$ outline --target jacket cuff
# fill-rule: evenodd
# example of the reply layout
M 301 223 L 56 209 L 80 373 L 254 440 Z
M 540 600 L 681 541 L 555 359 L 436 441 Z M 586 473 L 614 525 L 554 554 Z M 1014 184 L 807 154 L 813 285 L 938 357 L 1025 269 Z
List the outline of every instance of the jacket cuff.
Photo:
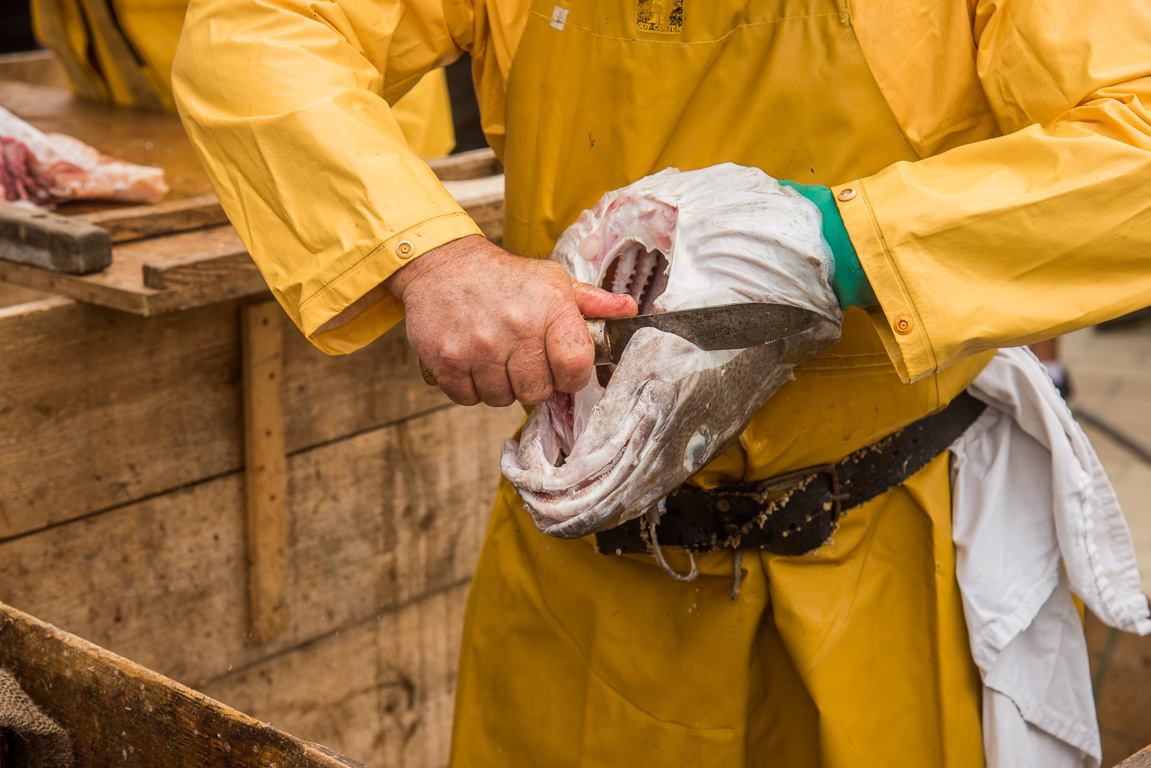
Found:
M 403 266 L 434 248 L 469 235 L 482 234 L 480 229 L 464 211 L 456 211 L 431 218 L 391 236 L 300 304 L 301 330 L 315 345 L 328 354 L 346 354 L 356 351 L 380 336 L 403 319 L 403 305 L 390 293 L 383 290 L 381 298 L 347 321 L 329 330 L 321 330 L 323 326 L 381 284 Z
M 867 311 L 901 380 L 905 383 L 910 383 L 934 373 L 938 366 L 924 323 L 887 247 L 882 231 L 869 201 L 866 188 L 861 179 L 831 188 L 844 224 L 879 305 Z

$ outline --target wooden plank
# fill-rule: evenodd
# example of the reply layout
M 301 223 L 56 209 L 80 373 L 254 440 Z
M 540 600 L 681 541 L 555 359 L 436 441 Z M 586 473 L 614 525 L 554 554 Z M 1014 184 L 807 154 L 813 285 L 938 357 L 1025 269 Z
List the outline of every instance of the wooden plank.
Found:
M 62 295 L 84 302 L 142 316 L 150 315 L 149 295 L 150 289 L 140 291 L 124 290 L 123 286 L 138 278 L 139 267 L 126 269 L 114 259 L 109 268 L 92 276 L 76 277 L 51 272 L 34 267 L 0 260 L 0 280 L 39 291 Z
M 184 264 L 193 261 L 233 260 L 245 251 L 234 229 L 229 225 L 114 245 L 112 264 L 102 272 L 81 276 L 54 273 L 24 265 L 0 261 L 0 279 L 39 290 L 68 296 L 77 300 L 145 317 L 171 313 L 236 299 L 268 294 L 266 283 L 255 269 L 218 271 L 210 281 L 177 282 L 170 288 L 154 289 L 142 284 L 145 265 L 152 262 Z
M 441 181 L 452 181 L 482 178 L 502 174 L 503 167 L 492 149 L 487 147 L 479 149 L 463 152 L 428 161 L 429 166 Z
M 288 577 L 288 518 L 286 505 L 287 465 L 284 445 L 283 376 L 283 334 L 278 322 L 279 306 L 272 302 L 242 306 L 245 461 L 245 477 L 249 602 L 249 623 L 254 643 L 265 643 L 283 633 L 287 623 L 286 592 Z
M 0 599 L 194 687 L 277 655 L 466 580 L 475 568 L 499 474 L 499 444 L 520 420 L 518 410 L 450 407 L 407 422 L 402 440 L 398 426 L 385 427 L 298 454 L 289 459 L 288 507 L 290 518 L 286 631 L 268 644 L 256 645 L 249 639 L 246 605 L 243 476 L 238 472 L 0 544 Z
M 0 311 L 0 541 L 213 476 L 238 470 L 243 465 L 240 352 L 236 305 L 220 305 L 156 322 L 63 299 Z
M 180 287 L 198 283 L 217 283 L 227 280 L 252 277 L 261 281 L 259 285 L 263 287 L 262 279 L 255 264 L 246 251 L 209 260 L 201 260 L 198 254 L 188 254 L 143 265 L 143 282 L 147 287 L 159 289 Z
M 149 320 L 61 299 L 0 311 L 0 541 L 239 469 L 243 466 L 241 360 L 236 304 L 225 304 Z M 290 454 L 442 407 L 449 402 L 437 388 L 426 386 L 400 327 L 353 356 L 328 356 L 314 348 L 281 313 L 277 321 L 284 335 L 285 445 Z
M 0 260 L 71 275 L 85 275 L 105 269 L 110 265 L 112 257 L 111 242 L 107 231 L 86 221 L 0 202 Z
M 18 81 L 29 84 L 67 90 L 71 87 L 66 72 L 50 51 L 32 51 L 0 54 L 0 80 Z
M 447 764 L 458 658 L 468 585 L 464 582 L 341 630 L 291 652 L 264 661 L 207 684 L 204 692 L 300 737 L 326 745 L 366 764 L 402 768 L 433 768 Z
M 10 670 L 32 700 L 71 734 L 77 768 L 116 766 L 190 768 L 236 766 L 298 766 L 302 768 L 363 768 L 359 764 L 312 743 L 304 742 L 84 640 L 64 632 L 8 606 L 0 605 L 0 665 Z
M 16 305 L 24 304 L 48 298 L 51 294 L 36 291 L 19 286 L 10 284 L 0 280 L 0 308 L 10 307 Z
M 1119 764 L 1116 768 L 1151 768 L 1151 746 L 1148 746 Z
M 180 232 L 227 224 L 228 220 L 215 195 L 203 195 L 146 205 L 112 208 L 81 215 L 77 217 L 99 226 L 107 231 L 112 242 L 124 242 Z
M 448 765 L 456 683 L 468 589 L 467 584 L 436 595 L 396 614 L 390 622 L 380 621 L 378 650 L 381 679 L 390 683 L 383 688 L 382 709 L 385 737 L 381 753 L 373 756 L 374 764 L 407 768 L 437 768 Z
M 505 179 L 502 173 L 496 176 L 460 181 L 445 181 L 444 186 L 477 224 L 488 239 L 497 244 L 501 244 L 503 236 Z
M 1151 761 L 1147 761 L 1151 755 L 1144 744 L 1138 740 L 1112 731 L 1101 726 L 1100 730 L 1101 742 L 1104 757 L 1102 762 L 1102 766 L 1121 766 L 1121 768 L 1151 768 Z M 1130 756 L 1123 758 L 1118 756 Z

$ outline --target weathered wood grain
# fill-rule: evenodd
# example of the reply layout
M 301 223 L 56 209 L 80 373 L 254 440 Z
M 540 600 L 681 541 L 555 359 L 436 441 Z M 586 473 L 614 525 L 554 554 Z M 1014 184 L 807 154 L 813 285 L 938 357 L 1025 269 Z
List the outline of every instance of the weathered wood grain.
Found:
M 486 238 L 497 244 L 501 244 L 503 235 L 505 176 L 501 172 L 497 175 L 453 181 L 445 179 L 444 186 L 480 228 Z
M 1119 763 L 1117 768 L 1151 768 L 1151 746 L 1148 746 Z
M 143 265 L 143 282 L 146 287 L 158 289 L 173 288 L 196 283 L 204 283 L 247 278 L 260 279 L 257 267 L 245 250 L 241 248 L 235 253 L 209 259 L 202 259 L 200 254 L 184 254 L 170 258 L 148 262 Z
M 0 308 L 10 307 L 16 305 L 29 303 L 48 298 L 52 295 L 8 283 L 0 280 Z
M 447 763 L 458 656 L 468 584 L 464 582 L 346 628 L 286 654 L 272 658 L 206 684 L 204 692 L 281 729 L 325 745 L 369 765 L 396 768 L 434 768 Z
M 267 294 L 267 286 L 256 270 L 231 271 L 217 274 L 210 281 L 174 282 L 171 286 L 158 289 L 144 285 L 144 269 L 146 264 L 162 264 L 174 259 L 182 263 L 233 258 L 245 250 L 232 226 L 221 226 L 112 245 L 112 263 L 102 271 L 87 275 L 71 275 L 48 271 L 37 267 L 0 260 L 0 279 L 35 289 L 65 295 L 84 302 L 143 316 L 156 316 L 241 298 Z
M 237 305 L 221 305 L 154 322 L 65 300 L 51 301 L 0 310 L 0 366 L 0 540 L 238 469 L 242 464 L 242 426 Z
M 33 51 L 4 54 L 0 54 L 0 80 L 8 80 L 66 90 L 70 87 L 66 72 L 50 51 Z
M 475 566 L 498 476 L 499 443 L 519 420 L 514 410 L 450 407 L 396 426 L 382 428 L 292 456 L 288 464 L 289 553 L 286 633 L 261 647 L 247 636 L 243 476 L 235 473 L 0 544 L 0 599 L 193 687 L 328 634 L 469 578 Z M 414 484 L 420 488 L 418 503 L 410 499 Z
M 373 755 L 373 764 L 403 768 L 437 768 L 448 763 L 457 675 L 468 584 L 435 595 L 394 614 L 393 620 L 380 622 L 378 649 L 381 681 L 385 682 L 381 701 L 385 736 L 381 755 Z
M 240 469 L 243 464 L 238 303 L 224 304 L 157 319 L 145 319 L 59 299 L 0 310 L 0 540 Z M 280 313 L 276 320 L 284 335 L 284 393 L 286 450 L 291 453 L 439 408 L 449 403 L 440 390 L 426 386 L 401 329 L 396 329 L 353 356 L 329 357 L 315 349 Z
M 429 166 L 441 181 L 451 181 L 481 178 L 502 174 L 504 169 L 492 149 L 487 147 L 479 149 L 463 152 L 428 161 Z
M 286 593 L 288 578 L 287 460 L 284 442 L 283 375 L 283 333 L 277 322 L 280 308 L 273 302 L 242 306 L 245 476 L 248 570 L 249 624 L 254 642 L 265 643 L 283 632 L 287 621 Z
M 69 275 L 86 275 L 108 268 L 112 259 L 111 241 L 107 231 L 82 219 L 62 216 L 51 212 L 27 209 L 0 201 L 0 260 Z
M 216 766 L 297 766 L 301 768 L 363 768 L 321 746 L 302 741 L 114 654 L 9 607 L 0 604 L 0 664 L 12 672 L 31 699 L 71 734 L 77 768 L 128 767 L 210 768 Z
M 145 205 L 111 208 L 82 215 L 78 217 L 107 231 L 112 242 L 122 242 L 222 225 L 228 222 L 216 195 L 199 195 L 191 197 Z

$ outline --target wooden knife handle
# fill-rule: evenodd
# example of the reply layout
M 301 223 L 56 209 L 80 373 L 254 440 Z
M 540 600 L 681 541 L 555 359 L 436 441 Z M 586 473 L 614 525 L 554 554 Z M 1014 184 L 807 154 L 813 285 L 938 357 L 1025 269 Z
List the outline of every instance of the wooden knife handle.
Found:
M 605 331 L 605 319 L 585 319 L 591 339 L 595 349 L 594 365 L 599 366 L 613 363 L 610 341 Z
M 0 259 L 11 262 L 69 274 L 88 274 L 108 268 L 112 260 L 111 240 L 107 231 L 101 227 L 80 219 L 0 202 Z
M 438 379 L 425 365 L 422 360 L 419 360 L 419 364 L 422 376 L 426 384 L 433 386 L 438 386 Z

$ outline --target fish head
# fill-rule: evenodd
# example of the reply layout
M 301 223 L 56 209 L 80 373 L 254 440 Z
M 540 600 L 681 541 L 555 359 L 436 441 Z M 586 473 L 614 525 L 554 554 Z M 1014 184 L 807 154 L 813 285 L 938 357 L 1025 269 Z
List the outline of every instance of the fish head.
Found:
M 617 365 L 601 367 L 586 386 L 574 394 L 557 392 L 530 414 L 519 440 L 505 443 L 500 467 L 516 488 L 540 530 L 568 539 L 610 528 L 639 516 L 733 443 L 758 407 L 790 378 L 791 367 L 838 340 L 841 315 L 829 287 L 831 259 L 822 238 L 818 210 L 784 198 L 792 193 L 758 170 L 728 165 L 684 174 L 672 168 L 605 196 L 562 235 L 552 256 L 578 280 L 635 297 L 641 314 L 749 301 L 795 304 L 818 312 L 825 318 L 813 328 L 779 342 L 738 350 L 704 351 L 679 336 L 648 327 L 634 333 Z M 773 226 L 763 220 L 777 212 Z

